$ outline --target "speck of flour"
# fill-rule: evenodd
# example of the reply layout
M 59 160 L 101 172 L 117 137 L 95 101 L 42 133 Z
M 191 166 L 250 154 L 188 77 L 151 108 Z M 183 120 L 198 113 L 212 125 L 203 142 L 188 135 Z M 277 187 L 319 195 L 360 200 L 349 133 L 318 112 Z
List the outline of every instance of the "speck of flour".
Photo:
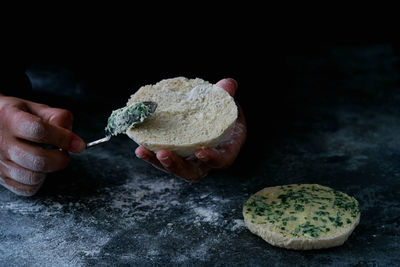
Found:
M 231 228 L 231 231 L 236 231 L 244 229 L 246 227 L 244 221 L 241 219 L 234 219 L 233 222 L 233 224 Z
M 206 222 L 210 223 L 217 222 L 220 216 L 220 214 L 214 211 L 201 207 L 199 207 L 194 209 L 195 213 L 199 216 L 196 217 L 196 219 L 200 219 L 202 222 Z

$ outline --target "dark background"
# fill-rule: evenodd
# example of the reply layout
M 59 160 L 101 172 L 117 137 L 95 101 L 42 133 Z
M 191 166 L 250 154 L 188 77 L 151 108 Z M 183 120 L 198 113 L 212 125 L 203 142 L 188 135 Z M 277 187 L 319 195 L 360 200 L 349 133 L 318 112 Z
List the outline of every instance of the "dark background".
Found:
M 190 78 L 198 77 L 214 83 L 225 77 L 231 77 L 237 80 L 239 87 L 235 98 L 242 107 L 248 123 L 249 137 L 242 153 L 249 153 L 239 158 L 249 159 L 249 155 L 268 147 L 273 139 L 296 130 L 291 127 L 300 117 L 310 116 L 308 106 L 313 103 L 335 104 L 339 101 L 359 102 L 366 98 L 375 101 L 376 95 L 362 88 L 350 88 L 343 82 L 357 71 L 350 68 L 343 68 L 342 64 L 353 64 L 351 59 L 346 62 L 341 62 L 351 50 L 365 50 L 378 46 L 386 46 L 394 58 L 392 64 L 394 69 L 400 70 L 398 61 L 399 45 L 395 40 L 374 35 L 348 36 L 325 38 L 326 35 L 303 35 L 293 32 L 283 34 L 266 28 L 264 32 L 258 27 L 248 32 L 242 27 L 235 31 L 234 27 L 225 28 L 221 25 L 221 32 L 209 31 L 200 27 L 187 30 L 170 26 L 148 30 L 136 28 L 131 30 L 136 34 L 129 38 L 129 32 L 125 31 L 109 35 L 99 32 L 81 31 L 64 35 L 57 34 L 33 39 L 31 44 L 12 49 L 3 64 L 1 90 L 7 94 L 70 109 L 74 113 L 106 112 L 124 105 L 131 94 L 143 85 L 156 83 L 162 79 L 183 76 Z M 251 158 L 250 164 L 257 159 Z

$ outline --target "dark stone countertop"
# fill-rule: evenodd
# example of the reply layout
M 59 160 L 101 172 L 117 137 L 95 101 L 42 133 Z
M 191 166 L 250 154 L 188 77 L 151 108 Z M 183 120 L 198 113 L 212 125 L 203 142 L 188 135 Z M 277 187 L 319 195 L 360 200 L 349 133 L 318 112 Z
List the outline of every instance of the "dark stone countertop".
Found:
M 331 94 L 303 96 L 302 112 L 298 113 L 284 132 L 268 140 L 246 156 L 255 158 L 253 165 L 240 160 L 230 169 L 211 173 L 199 183 L 191 184 L 156 169 L 135 157 L 134 150 L 136 145 L 125 136 L 116 137 L 111 142 L 71 156 L 71 161 L 67 169 L 49 175 L 38 195 L 29 198 L 19 197 L 0 187 L 0 266 L 63 266 L 196 265 L 279 266 L 283 265 L 314 266 L 400 266 L 400 101 L 399 72 L 393 67 L 395 60 L 390 46 L 381 45 L 370 48 L 339 48 L 331 50 L 328 56 L 311 60 L 300 68 L 301 72 L 295 84 L 299 89 L 293 100 L 302 96 L 301 90 L 306 87 L 319 88 L 323 85 Z M 271 246 L 245 228 L 242 216 L 242 205 L 250 195 L 265 187 L 291 183 L 318 183 L 344 192 L 358 199 L 362 209 L 361 222 L 344 245 L 336 248 L 316 251 L 291 251 Z M 77 132 L 88 141 L 99 138 L 108 112 L 87 112 L 83 107 L 75 113 Z M 335 80 L 328 74 L 340 68 L 346 74 Z M 290 65 L 296 68 L 298 58 L 294 57 Z M 314 68 L 322 70 L 326 71 L 315 74 Z M 332 59 L 337 66 L 332 70 Z

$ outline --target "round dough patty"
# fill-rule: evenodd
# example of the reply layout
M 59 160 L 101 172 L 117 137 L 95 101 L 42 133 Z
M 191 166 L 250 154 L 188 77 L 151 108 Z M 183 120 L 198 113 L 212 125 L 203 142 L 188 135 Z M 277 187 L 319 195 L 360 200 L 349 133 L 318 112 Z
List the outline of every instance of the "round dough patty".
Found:
M 152 101 L 159 103 L 153 115 L 138 127 L 128 130 L 127 135 L 137 143 L 155 152 L 161 149 L 166 149 L 174 152 L 181 156 L 189 156 L 194 154 L 195 150 L 202 147 L 213 147 L 217 145 L 225 134 L 232 128 L 237 117 L 237 107 L 232 97 L 223 89 L 213 84 L 198 78 L 194 79 L 189 79 L 182 77 L 163 80 L 153 85 L 143 86 L 132 96 L 127 105 L 129 105 L 133 102 Z
M 358 224 L 360 219 L 360 209 L 358 201 L 344 193 L 316 184 L 292 184 L 265 188 L 250 197 L 243 207 L 243 213 L 245 224 L 251 232 L 259 236 L 272 245 L 289 249 L 299 250 L 322 249 L 342 245 L 353 231 Z

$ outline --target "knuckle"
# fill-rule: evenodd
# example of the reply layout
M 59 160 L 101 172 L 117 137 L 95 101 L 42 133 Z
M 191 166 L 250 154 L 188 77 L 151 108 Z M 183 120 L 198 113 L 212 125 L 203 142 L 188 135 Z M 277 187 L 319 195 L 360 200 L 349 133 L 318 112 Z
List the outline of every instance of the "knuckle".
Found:
M 51 172 L 63 169 L 68 165 L 69 161 L 69 155 L 67 152 L 63 151 L 52 152 L 50 155 L 49 152 L 44 149 L 40 149 L 38 153 L 32 158 L 32 162 L 33 168 L 29 168 L 32 170 L 38 172 Z
M 46 175 L 43 173 L 35 171 L 29 171 L 27 170 L 19 176 L 19 181 L 22 183 L 29 185 L 37 185 L 44 181 Z
M 55 111 L 51 117 L 49 119 L 49 123 L 57 125 L 63 127 L 67 128 L 71 128 L 72 126 L 73 118 L 73 114 L 69 110 L 63 109 L 55 108 L 54 107 Z
M 44 181 L 46 174 L 44 173 L 31 171 L 28 176 L 30 178 L 28 179 L 31 185 L 37 185 Z
M 32 196 L 37 193 L 37 192 L 40 188 L 41 184 L 37 185 L 28 185 L 20 184 L 17 182 L 9 178 L 0 176 L 0 184 L 2 185 L 9 190 L 14 193 L 21 196 Z
M 44 171 L 48 169 L 49 163 L 49 159 L 44 154 L 44 152 L 41 152 L 43 150 L 39 150 L 40 152 L 36 154 L 34 155 L 32 155 L 30 165 L 31 163 L 31 168 L 28 168 L 34 171 Z
M 41 140 L 45 138 L 47 134 L 44 124 L 40 118 L 34 118 L 27 120 L 26 118 L 22 118 L 22 115 L 20 115 L 20 118 L 15 121 L 21 121 L 21 123 L 18 123 L 17 129 L 17 133 L 16 134 L 22 137 L 29 137 L 34 139 Z
M 23 184 L 30 185 L 36 185 L 40 183 L 44 180 L 46 174 L 38 172 L 25 169 L 24 169 L 20 167 L 11 167 L 9 173 L 11 178 Z
M 11 146 L 8 150 L 8 154 L 10 161 L 14 162 L 16 164 L 29 169 L 33 169 L 34 165 L 34 161 L 36 160 L 36 155 L 28 152 L 24 150 L 24 148 L 19 145 L 13 145 L 15 146 Z
M 43 173 L 38 172 L 34 171 L 25 171 L 27 172 L 23 175 L 25 176 L 20 177 L 22 183 L 29 185 L 37 185 L 41 183 L 45 178 L 46 175 Z
M 33 150 L 29 151 L 25 151 L 20 147 L 14 145 L 9 152 L 10 160 L 20 166 L 32 171 L 38 172 L 42 172 L 46 173 L 62 169 L 66 167 L 69 161 L 69 154 L 64 151 L 53 150 L 49 150 L 42 148 L 38 146 Z

